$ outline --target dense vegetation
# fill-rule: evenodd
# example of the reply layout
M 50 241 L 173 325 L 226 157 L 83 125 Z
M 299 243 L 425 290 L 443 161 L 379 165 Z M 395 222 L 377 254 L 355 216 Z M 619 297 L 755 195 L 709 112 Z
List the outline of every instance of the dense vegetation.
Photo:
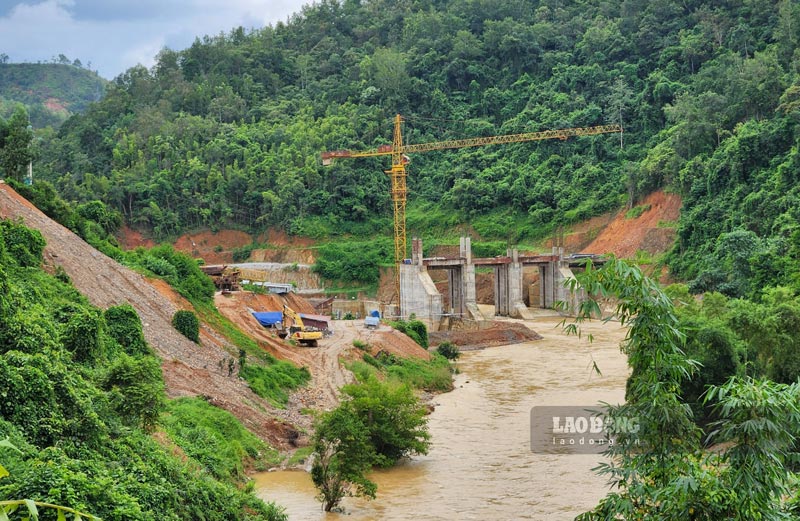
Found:
M 763 306 L 747 301 L 728 301 L 720 295 L 707 295 L 700 314 L 697 305 L 686 302 L 678 313 L 669 297 L 637 268 L 620 261 L 611 261 L 599 270 L 588 270 L 574 283 L 601 297 L 612 298 L 616 306 L 613 316 L 629 329 L 622 347 L 631 368 L 624 404 L 606 407 L 606 425 L 635 427 L 609 430 L 616 440 L 605 452 L 610 458 L 595 469 L 609 478 L 611 490 L 595 509 L 578 517 L 581 521 L 614 519 L 709 520 L 795 519 L 800 510 L 800 491 L 793 467 L 797 461 L 797 436 L 800 425 L 800 386 L 793 344 L 786 336 L 786 327 L 797 314 L 799 300 L 784 288 L 770 293 L 770 304 Z M 590 299 L 582 307 L 582 317 L 596 316 L 601 307 Z M 678 298 L 689 295 L 686 287 L 670 290 Z M 752 336 L 763 332 L 759 320 L 769 330 L 761 340 Z M 742 325 L 739 339 L 731 328 L 732 324 Z M 713 420 L 704 433 L 697 423 Z M 703 443 L 717 445 L 709 451 Z
M 382 159 L 344 160 L 324 170 L 318 153 L 331 148 L 368 149 L 390 141 L 390 117 L 398 111 L 407 117 L 406 140 L 416 142 L 616 122 L 626 127 L 625 135 L 487 147 L 415 155 L 411 164 L 409 233 L 455 233 L 466 222 L 483 237 L 513 242 L 545 236 L 555 228 L 619 206 L 662 186 L 682 193 L 685 203 L 677 247 L 669 262 L 678 276 L 697 280 L 692 290 L 714 289 L 731 296 L 752 296 L 765 284 L 796 284 L 797 267 L 786 261 L 796 254 L 798 131 L 800 120 L 799 45 L 800 6 L 791 0 L 711 2 L 551 2 L 460 0 L 371 1 L 325 0 L 305 8 L 285 24 L 199 39 L 187 50 L 162 50 L 153 69 L 134 67 L 117 78 L 101 101 L 68 121 L 54 138 L 43 142 L 39 169 L 68 199 L 83 202 L 99 198 L 123 214 L 127 222 L 162 239 L 194 227 L 240 226 L 252 229 L 270 225 L 319 238 L 348 233 L 364 236 L 390 231 L 391 207 Z
M 20 451 L 0 447 L 0 459 L 11 475 L 0 482 L 0 497 L 12 499 L 34 498 L 40 501 L 64 505 L 111 520 L 200 519 L 281 519 L 280 511 L 238 488 L 243 473 L 229 462 L 246 455 L 255 460 L 270 452 L 235 424 L 229 414 L 217 425 L 209 425 L 205 419 L 220 414 L 207 404 L 190 409 L 190 402 L 167 402 L 158 359 L 144 341 L 141 322 L 132 307 L 125 305 L 99 310 L 77 291 L 63 274 L 50 275 L 40 268 L 45 243 L 40 233 L 12 221 L 0 220 L 0 397 L 0 439 L 8 438 Z M 167 407 L 164 422 L 169 436 L 149 436 L 156 430 Z M 240 446 L 239 453 L 231 455 L 220 450 L 218 439 L 224 439 L 228 447 Z
M 31 187 L 9 179 L 10 184 L 22 195 L 50 217 L 70 229 L 96 248 L 115 260 L 149 276 L 162 278 L 191 303 L 202 321 L 209 325 L 239 348 L 239 375 L 246 379 L 253 391 L 279 406 L 285 405 L 290 390 L 303 385 L 311 379 L 307 369 L 298 367 L 289 362 L 276 359 L 238 329 L 218 312 L 213 304 L 214 286 L 210 279 L 199 268 L 198 262 L 168 245 L 163 245 L 148 249 L 140 248 L 130 251 L 122 251 L 112 233 L 121 225 L 122 220 L 120 214 L 99 201 L 95 200 L 74 207 L 62 199 L 48 182 L 36 181 Z M 179 332 L 185 327 L 192 339 L 199 338 L 199 320 L 190 317 L 191 311 L 179 313 Z M 231 375 L 235 367 L 234 359 L 229 358 Z M 243 366 L 248 354 L 252 363 Z
M 9 118 L 18 104 L 22 104 L 30 116 L 30 121 L 34 128 L 41 129 L 47 126 L 58 126 L 72 115 L 86 110 L 90 103 L 100 100 L 105 92 L 106 81 L 93 72 L 82 67 L 80 61 L 70 62 L 65 58 L 60 62 L 49 64 L 12 64 L 0 60 L 0 117 Z

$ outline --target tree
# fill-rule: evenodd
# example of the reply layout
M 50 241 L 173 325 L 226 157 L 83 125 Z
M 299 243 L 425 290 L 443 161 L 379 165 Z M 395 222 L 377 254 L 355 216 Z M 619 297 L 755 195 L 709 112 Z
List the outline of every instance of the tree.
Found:
M 624 128 L 625 124 L 625 114 L 628 108 L 634 102 L 634 94 L 623 77 L 618 77 L 611 87 L 607 100 L 609 113 L 608 117 L 620 126 Z M 621 131 L 619 137 L 621 150 L 623 147 L 623 134 Z
M 706 396 L 706 403 L 715 403 L 716 412 L 721 418 L 714 426 L 718 429 L 711 435 L 714 443 L 732 443 L 729 449 L 711 457 L 712 461 L 720 467 L 723 484 L 738 492 L 732 498 L 729 512 L 730 518 L 739 520 L 762 519 L 768 520 L 788 518 L 783 511 L 783 502 L 793 491 L 791 484 L 793 476 L 787 465 L 792 458 L 795 447 L 797 430 L 800 426 L 800 384 L 785 385 L 765 380 L 732 378 L 723 385 L 710 388 Z
M 343 387 L 342 391 L 348 399 L 347 404 L 364 424 L 370 444 L 374 449 L 373 465 L 384 467 L 390 467 L 403 457 L 415 454 L 427 454 L 430 436 L 427 430 L 426 409 L 418 400 L 409 386 L 391 382 L 384 383 L 371 376 L 364 382 Z
M 606 425 L 622 425 L 621 421 L 635 419 L 637 428 L 616 432 L 615 443 L 604 452 L 613 462 L 600 464 L 595 470 L 610 477 L 613 492 L 609 493 L 595 509 L 578 517 L 581 521 L 617 519 L 643 520 L 722 519 L 783 519 L 784 503 L 789 494 L 790 470 L 786 466 L 800 421 L 800 384 L 786 385 L 735 376 L 722 385 L 709 387 L 704 402 L 707 407 L 714 407 L 717 419 L 710 440 L 726 445 L 721 451 L 705 451 L 700 447 L 697 427 L 693 424 L 691 410 L 679 397 L 681 383 L 692 376 L 696 363 L 685 356 L 681 348 L 685 335 L 679 328 L 672 302 L 655 282 L 644 276 L 639 269 L 616 259 L 596 270 L 590 265 L 569 284 L 572 289 L 582 288 L 595 297 L 616 299 L 617 305 L 610 319 L 615 317 L 630 328 L 622 347 L 632 369 L 628 383 L 625 405 L 606 407 Z M 601 311 L 596 300 L 588 300 L 581 307 L 578 322 L 567 326 L 568 331 L 577 332 L 580 321 Z
M 366 478 L 366 473 L 374 466 L 389 467 L 405 456 L 412 454 L 426 454 L 429 446 L 429 436 L 425 417 L 426 411 L 408 386 L 394 383 L 383 383 L 371 375 L 365 382 L 342 387 L 345 398 L 338 408 L 323 415 L 317 423 L 313 444 L 315 458 L 312 468 L 312 479 L 320 492 L 320 499 L 326 512 L 335 508 L 344 496 L 353 495 L 375 498 L 376 485 Z
M 21 104 L 15 110 L 10 119 L 6 122 L 0 121 L 0 173 L 6 177 L 17 181 L 22 182 L 33 159 L 33 151 L 31 147 L 33 136 L 27 111 Z
M 347 401 L 335 409 L 323 415 L 316 425 L 312 444 L 315 456 L 311 472 L 312 480 L 319 491 L 319 498 L 322 502 L 324 510 L 328 512 L 337 507 L 342 498 L 348 496 L 358 496 L 374 498 L 377 488 L 376 484 L 366 478 L 366 473 L 371 469 L 374 456 L 374 448 L 368 439 L 366 427 Z

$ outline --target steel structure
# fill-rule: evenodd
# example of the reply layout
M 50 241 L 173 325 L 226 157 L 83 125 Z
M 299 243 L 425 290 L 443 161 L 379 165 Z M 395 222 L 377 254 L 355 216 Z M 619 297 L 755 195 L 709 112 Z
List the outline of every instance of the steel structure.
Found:
M 330 165 L 334 159 L 371 157 L 391 155 L 392 160 L 391 169 L 386 171 L 391 180 L 391 192 L 394 210 L 394 242 L 396 273 L 396 290 L 399 298 L 399 265 L 406 257 L 407 248 L 406 233 L 407 171 L 405 166 L 409 161 L 407 154 L 438 150 L 554 139 L 566 140 L 571 137 L 623 132 L 621 125 L 610 125 L 552 130 L 534 132 L 442 141 L 416 144 L 404 145 L 402 137 L 402 116 L 398 114 L 394 119 L 393 145 L 383 145 L 373 150 L 361 151 L 341 150 L 329 151 L 321 153 L 323 165 Z

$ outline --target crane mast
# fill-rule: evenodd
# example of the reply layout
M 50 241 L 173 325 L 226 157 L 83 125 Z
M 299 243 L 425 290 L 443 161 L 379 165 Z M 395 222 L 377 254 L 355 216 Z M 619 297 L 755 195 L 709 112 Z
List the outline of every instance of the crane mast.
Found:
M 407 176 L 406 165 L 409 161 L 406 154 L 438 150 L 554 139 L 565 140 L 571 137 L 603 134 L 608 133 L 621 133 L 624 129 L 619 125 L 610 125 L 550 130 L 537 132 L 513 134 L 404 145 L 402 137 L 402 117 L 399 113 L 394 117 L 393 145 L 381 145 L 377 149 L 364 151 L 338 150 L 324 152 L 321 154 L 323 165 L 328 166 L 334 159 L 373 157 L 391 155 L 392 161 L 390 170 L 384 171 L 391 177 L 391 191 L 394 213 L 394 243 L 396 272 L 395 283 L 398 299 L 400 292 L 400 265 L 405 258 L 407 250 L 406 229 Z

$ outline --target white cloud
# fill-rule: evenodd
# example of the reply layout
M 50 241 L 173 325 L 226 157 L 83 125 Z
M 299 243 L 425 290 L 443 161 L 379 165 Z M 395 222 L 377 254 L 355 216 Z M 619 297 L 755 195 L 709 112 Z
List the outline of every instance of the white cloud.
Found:
M 0 4 L 6 14 L 0 18 L 0 52 L 8 54 L 12 62 L 45 62 L 60 54 L 88 63 L 103 76 L 110 79 L 138 63 L 150 67 L 154 62 L 155 56 L 165 45 L 177 50 L 188 47 L 196 37 L 219 34 L 241 25 L 248 29 L 285 20 L 311 0 L 181 0 L 164 2 L 160 0 L 26 0 L 17 3 L 10 10 Z

